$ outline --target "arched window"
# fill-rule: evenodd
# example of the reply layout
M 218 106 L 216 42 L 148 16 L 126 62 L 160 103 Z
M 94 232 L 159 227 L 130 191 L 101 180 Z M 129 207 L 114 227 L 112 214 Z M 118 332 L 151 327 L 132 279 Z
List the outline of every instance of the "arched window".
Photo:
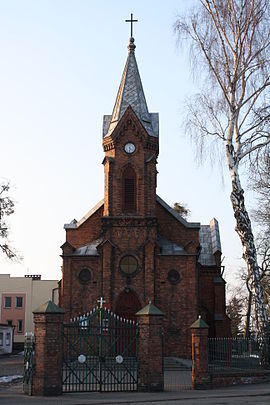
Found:
M 123 175 L 123 211 L 127 213 L 134 213 L 136 210 L 136 176 L 134 171 L 131 167 L 127 167 L 124 172 Z

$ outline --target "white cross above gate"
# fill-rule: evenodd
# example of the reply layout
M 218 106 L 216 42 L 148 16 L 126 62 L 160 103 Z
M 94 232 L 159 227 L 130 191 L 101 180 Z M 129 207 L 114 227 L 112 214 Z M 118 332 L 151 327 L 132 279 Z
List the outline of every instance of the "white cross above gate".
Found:
M 100 309 L 104 308 L 103 307 L 103 304 L 107 302 L 102 298 L 104 297 L 102 297 L 96 301 L 100 304 Z

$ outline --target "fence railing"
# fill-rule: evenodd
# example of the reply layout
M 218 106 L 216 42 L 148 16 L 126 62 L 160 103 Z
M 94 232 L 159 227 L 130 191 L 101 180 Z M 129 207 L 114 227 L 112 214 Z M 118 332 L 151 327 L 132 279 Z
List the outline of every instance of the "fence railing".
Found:
M 209 354 L 208 356 L 209 372 L 238 372 L 247 370 L 262 369 L 262 364 L 260 354 L 262 345 L 260 345 L 258 341 L 254 339 L 236 338 L 209 338 Z
M 25 334 L 24 353 L 24 371 L 23 386 L 23 390 L 25 394 L 32 395 L 32 382 L 34 366 L 34 353 L 35 345 L 34 334 L 30 332 Z

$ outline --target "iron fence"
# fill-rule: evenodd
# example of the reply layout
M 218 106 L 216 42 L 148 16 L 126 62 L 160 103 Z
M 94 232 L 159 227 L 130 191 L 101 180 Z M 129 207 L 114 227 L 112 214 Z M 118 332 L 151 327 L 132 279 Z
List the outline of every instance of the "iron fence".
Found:
M 69 324 L 65 324 L 63 330 L 63 338 L 64 345 L 62 379 L 63 389 L 64 392 L 102 391 L 136 391 L 138 379 L 137 354 L 137 345 L 138 327 L 135 321 L 122 318 L 106 308 L 94 308 L 89 314 L 72 319 Z
M 176 392 L 186 390 L 192 390 L 192 361 L 189 359 L 184 359 L 177 357 L 163 357 L 164 379 L 164 391 L 171 391 Z
M 34 338 L 34 334 L 32 333 L 26 333 L 25 335 L 24 352 L 24 371 L 23 386 L 23 390 L 25 394 L 32 395 L 32 382 L 34 366 L 34 351 L 35 347 Z
M 255 339 L 238 338 L 209 338 L 209 354 L 208 356 L 209 372 L 239 372 L 248 370 L 261 369 L 263 366 L 263 362 L 260 354 L 262 349 L 266 342 L 260 342 Z

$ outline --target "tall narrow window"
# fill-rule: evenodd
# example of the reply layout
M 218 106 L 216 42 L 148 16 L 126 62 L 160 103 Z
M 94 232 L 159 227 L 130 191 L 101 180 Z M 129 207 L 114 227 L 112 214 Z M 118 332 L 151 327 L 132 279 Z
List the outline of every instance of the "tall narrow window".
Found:
M 4 308 L 11 308 L 11 297 L 7 296 L 5 296 L 4 299 Z
M 136 211 L 136 178 L 134 170 L 130 167 L 127 167 L 123 174 L 123 211 L 127 213 L 132 213 Z
M 17 296 L 16 299 L 16 308 L 22 308 L 23 306 L 23 297 Z
M 8 333 L 6 335 L 6 346 L 9 346 L 11 342 L 11 335 L 12 334 Z
M 18 333 L 22 333 L 23 329 L 23 324 L 22 320 L 18 320 L 17 323 L 17 331 Z

